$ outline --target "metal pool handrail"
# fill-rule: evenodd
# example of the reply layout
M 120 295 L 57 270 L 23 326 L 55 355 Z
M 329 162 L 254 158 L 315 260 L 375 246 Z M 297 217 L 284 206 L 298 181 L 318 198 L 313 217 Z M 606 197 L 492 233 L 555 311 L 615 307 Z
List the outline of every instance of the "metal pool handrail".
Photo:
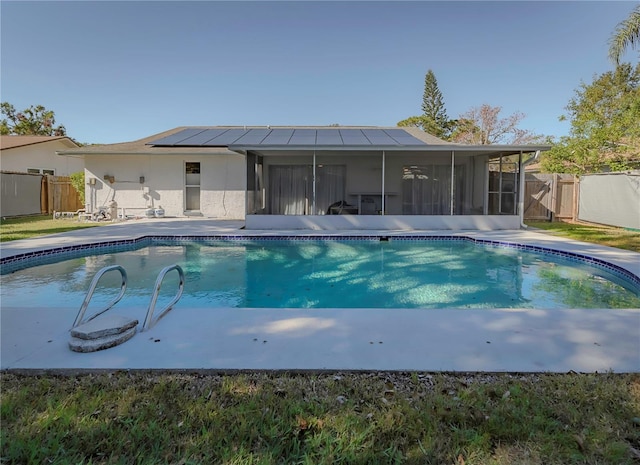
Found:
M 114 306 L 118 302 L 121 300 L 125 292 L 127 284 L 127 275 L 125 269 L 118 265 L 111 265 L 113 266 L 108 266 L 98 271 L 92 281 L 88 292 L 81 306 L 71 329 L 75 328 L 82 323 L 90 321 L 102 314 Z M 103 309 L 97 312 L 92 316 L 84 321 L 83 320 L 84 315 L 97 286 L 98 282 L 103 275 L 108 272 L 116 270 L 119 271 L 121 275 L 121 288 L 119 294 Z
M 145 319 L 142 327 L 142 331 L 149 329 L 158 322 L 161 318 L 165 316 L 178 301 L 183 293 L 185 278 L 182 268 L 179 265 L 175 264 L 166 267 L 161 270 L 156 281 L 151 301 L 149 305 Z M 159 316 L 154 320 L 152 320 L 153 315 L 159 292 L 164 278 L 168 272 L 175 269 L 179 275 L 179 284 L 178 291 L 171 302 L 164 308 L 160 312 Z

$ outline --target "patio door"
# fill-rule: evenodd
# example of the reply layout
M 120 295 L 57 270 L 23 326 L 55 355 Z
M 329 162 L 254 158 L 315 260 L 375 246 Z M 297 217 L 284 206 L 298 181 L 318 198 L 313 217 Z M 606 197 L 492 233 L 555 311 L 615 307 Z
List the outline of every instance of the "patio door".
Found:
M 189 212 L 200 211 L 200 162 L 185 162 L 185 211 Z
M 488 209 L 487 213 L 490 215 L 518 215 L 519 180 L 518 161 L 514 156 L 500 156 L 497 160 L 493 160 L 488 163 Z

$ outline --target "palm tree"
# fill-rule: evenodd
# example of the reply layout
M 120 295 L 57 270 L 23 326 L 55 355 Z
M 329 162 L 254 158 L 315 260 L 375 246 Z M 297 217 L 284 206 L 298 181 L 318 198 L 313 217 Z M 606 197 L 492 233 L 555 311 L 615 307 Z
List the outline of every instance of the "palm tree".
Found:
M 618 24 L 614 33 L 610 40 L 609 57 L 617 66 L 619 64 L 621 55 L 625 52 L 628 46 L 632 46 L 634 48 L 640 41 L 640 3 L 630 14 L 628 18 Z

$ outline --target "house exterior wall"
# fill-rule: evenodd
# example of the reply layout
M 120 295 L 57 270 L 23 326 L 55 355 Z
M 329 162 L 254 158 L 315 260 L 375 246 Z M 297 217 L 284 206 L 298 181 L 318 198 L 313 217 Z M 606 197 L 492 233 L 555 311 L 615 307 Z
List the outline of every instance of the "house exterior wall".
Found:
M 28 172 L 28 169 L 39 169 L 41 174 L 45 170 L 53 170 L 56 176 L 68 176 L 73 173 L 82 171 L 84 167 L 84 159 L 80 156 L 59 156 L 54 153 L 58 150 L 65 150 L 69 148 L 68 145 L 58 140 L 1 150 L 0 167 L 3 171 Z
M 245 211 L 246 170 L 244 156 L 235 154 L 225 155 L 135 155 L 94 155 L 86 156 L 85 165 L 85 196 L 89 211 L 95 211 L 101 207 L 107 207 L 113 199 L 117 203 L 120 214 L 136 216 L 144 216 L 144 212 L 148 207 L 165 209 L 165 216 L 178 217 L 185 217 L 185 162 L 200 162 L 200 214 L 206 217 L 230 219 L 243 219 Z M 113 177 L 113 181 L 105 180 L 105 176 Z

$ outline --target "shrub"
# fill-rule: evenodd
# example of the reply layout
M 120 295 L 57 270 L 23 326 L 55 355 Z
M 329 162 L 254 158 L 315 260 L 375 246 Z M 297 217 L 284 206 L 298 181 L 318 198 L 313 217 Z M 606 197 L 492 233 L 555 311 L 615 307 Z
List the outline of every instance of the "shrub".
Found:
M 84 171 L 80 171 L 82 172 L 78 172 L 70 174 L 71 183 L 78 193 L 82 204 L 85 204 L 85 175 Z

